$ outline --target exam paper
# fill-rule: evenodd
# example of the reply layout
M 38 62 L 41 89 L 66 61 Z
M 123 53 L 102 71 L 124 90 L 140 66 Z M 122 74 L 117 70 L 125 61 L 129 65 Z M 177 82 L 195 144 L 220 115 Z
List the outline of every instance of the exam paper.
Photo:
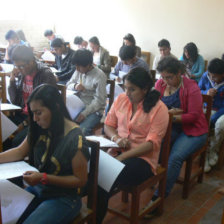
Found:
M 105 148 L 117 148 L 119 147 L 117 143 L 116 145 L 116 143 L 105 138 L 101 136 L 86 136 L 86 139 L 94 141 L 98 141 L 100 143 L 100 147 Z
M 44 54 L 42 54 L 41 58 L 46 61 L 55 61 L 55 56 L 49 51 L 45 51 Z

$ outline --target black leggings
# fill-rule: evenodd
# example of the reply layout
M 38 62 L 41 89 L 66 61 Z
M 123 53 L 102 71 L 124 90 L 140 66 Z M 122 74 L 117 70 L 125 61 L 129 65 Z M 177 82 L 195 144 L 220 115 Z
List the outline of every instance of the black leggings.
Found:
M 140 184 L 146 180 L 150 177 L 154 175 L 151 169 L 151 166 L 144 160 L 140 158 L 130 158 L 123 161 L 122 161 L 125 165 L 125 166 L 113 185 L 110 192 L 105 191 L 105 190 L 98 186 L 97 212 L 97 224 L 101 224 L 106 214 L 108 206 L 108 201 L 112 194 L 113 190 L 121 185 L 126 185 L 135 186 Z

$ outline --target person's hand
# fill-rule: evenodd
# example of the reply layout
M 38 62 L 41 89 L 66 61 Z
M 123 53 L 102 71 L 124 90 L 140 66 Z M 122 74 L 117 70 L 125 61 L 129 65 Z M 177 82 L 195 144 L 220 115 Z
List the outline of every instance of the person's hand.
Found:
M 42 177 L 42 173 L 41 173 L 34 171 L 28 171 L 23 174 L 23 178 L 29 185 L 34 186 L 40 183 L 40 181 Z
M 80 91 L 86 90 L 85 89 L 85 88 L 82 84 L 78 84 L 75 86 L 75 90 Z
M 216 89 L 212 88 L 208 90 L 207 95 L 209 95 L 213 97 L 216 95 L 217 91 Z
M 120 161 L 124 160 L 124 158 L 122 154 L 121 154 L 115 158 Z
M 168 112 L 174 115 L 179 115 L 183 113 L 183 110 L 179 108 L 173 108 L 168 111 Z
M 190 74 L 190 78 L 195 79 L 196 77 L 194 74 Z
M 122 81 L 120 77 L 116 77 L 115 81 L 120 82 Z
M 17 77 L 19 73 L 19 70 L 16 68 L 14 68 L 11 73 L 10 76 L 10 81 L 15 81 L 15 77 Z
M 75 121 L 75 122 L 80 123 L 85 119 L 85 116 L 83 114 L 79 114 L 79 115 Z
M 124 148 L 129 148 L 130 147 L 130 143 L 128 139 L 126 138 L 119 138 L 116 140 L 116 144 L 117 143 L 119 147 Z

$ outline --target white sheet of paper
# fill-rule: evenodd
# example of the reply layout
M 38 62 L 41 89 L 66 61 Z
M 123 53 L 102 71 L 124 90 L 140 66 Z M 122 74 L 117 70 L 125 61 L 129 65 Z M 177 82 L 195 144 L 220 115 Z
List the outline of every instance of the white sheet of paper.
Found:
M 46 51 L 42 54 L 41 58 L 46 61 L 55 61 L 55 57 L 50 51 Z
M 16 110 L 21 110 L 22 108 L 16 105 L 7 103 L 1 103 L 1 111 L 5 111 Z
M 2 63 L 0 64 L 3 69 L 3 72 L 8 73 L 12 71 L 14 67 L 14 65 L 12 64 L 6 64 Z
M 111 141 L 110 140 L 105 138 L 101 136 L 96 136 L 92 135 L 94 136 L 86 136 L 86 139 L 94 141 L 98 141 L 100 143 L 100 147 L 105 148 L 103 147 L 108 147 L 108 148 L 112 147 L 115 148 L 119 147 L 115 142 Z
M 36 168 L 31 166 L 27 163 L 23 161 L 16 161 L 18 162 L 13 162 L 0 164 L 0 180 L 3 179 L 7 179 L 16 177 L 21 176 L 27 171 L 35 171 L 39 172 Z
M 127 73 L 122 71 L 121 71 L 120 70 L 118 75 L 122 80 L 123 78 Z
M 98 180 L 98 185 L 108 192 L 109 192 L 112 186 L 120 173 L 123 169 L 125 165 L 123 163 L 109 155 L 109 154 L 101 150 L 100 151 L 99 165 Z
M 56 68 L 52 67 L 50 67 L 51 71 L 54 73 L 58 72 L 58 70 Z
M 76 118 L 76 117 L 82 110 L 85 106 L 85 105 L 78 96 L 74 95 L 69 94 L 71 95 L 66 95 L 66 105 L 70 115 L 73 120 Z
M 19 218 L 25 210 L 30 203 L 34 197 L 34 195 L 26 191 L 14 184 L 7 180 L 0 180 L 0 190 L 1 204 L 1 208 L 3 224 L 15 224 L 18 220 Z
M 66 96 L 70 95 L 74 95 L 75 94 L 79 92 L 75 90 L 68 90 L 67 88 L 66 92 Z
M 6 116 L 2 113 L 1 114 L 1 127 L 2 135 L 2 139 L 3 143 L 13 132 L 14 134 L 14 131 L 16 131 L 18 127 Z

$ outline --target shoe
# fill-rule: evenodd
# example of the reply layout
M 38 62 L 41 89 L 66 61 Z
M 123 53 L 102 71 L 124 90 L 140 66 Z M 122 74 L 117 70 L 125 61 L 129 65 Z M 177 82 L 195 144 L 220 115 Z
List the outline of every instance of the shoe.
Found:
M 206 158 L 204 169 L 204 172 L 207 173 L 211 170 L 211 167 L 208 161 L 208 158 Z

